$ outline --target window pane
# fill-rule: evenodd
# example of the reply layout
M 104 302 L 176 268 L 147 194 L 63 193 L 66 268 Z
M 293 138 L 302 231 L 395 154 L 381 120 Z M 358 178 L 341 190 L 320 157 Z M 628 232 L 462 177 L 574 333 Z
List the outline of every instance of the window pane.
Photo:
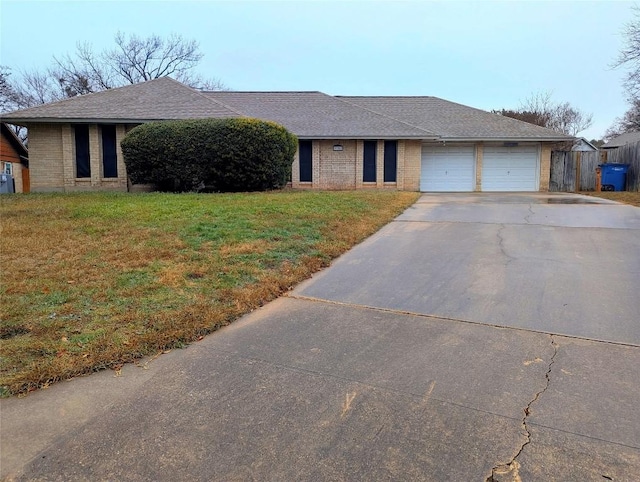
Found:
M 377 141 L 364 141 L 363 164 L 363 182 L 376 182 L 376 159 Z
M 300 182 L 312 182 L 312 141 L 308 140 L 300 140 L 299 143 L 299 158 Z
M 116 130 L 114 125 L 101 125 L 102 143 L 102 152 L 103 174 L 103 178 L 117 178 L 116 140 Z
M 397 182 L 396 176 L 397 170 L 397 141 L 385 141 L 384 150 L 384 182 Z
M 84 178 L 91 177 L 89 147 L 89 138 L 88 125 L 74 125 L 75 141 L 76 165 L 76 178 Z

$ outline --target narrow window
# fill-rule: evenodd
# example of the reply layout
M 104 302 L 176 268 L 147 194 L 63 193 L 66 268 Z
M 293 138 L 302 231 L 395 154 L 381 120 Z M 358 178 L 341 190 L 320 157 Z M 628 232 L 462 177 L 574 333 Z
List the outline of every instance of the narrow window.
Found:
M 308 140 L 300 140 L 299 143 L 299 160 L 300 182 L 312 182 L 312 141 Z
M 89 149 L 89 132 L 88 125 L 74 125 L 76 169 L 76 178 L 86 178 L 91 177 Z
M 116 141 L 116 130 L 114 125 L 101 125 L 102 145 L 102 155 L 103 177 L 106 178 L 117 178 Z
M 384 146 L 384 182 L 397 182 L 397 141 L 385 141 Z
M 363 182 L 376 182 L 376 161 L 377 141 L 368 141 L 364 140 L 363 165 Z

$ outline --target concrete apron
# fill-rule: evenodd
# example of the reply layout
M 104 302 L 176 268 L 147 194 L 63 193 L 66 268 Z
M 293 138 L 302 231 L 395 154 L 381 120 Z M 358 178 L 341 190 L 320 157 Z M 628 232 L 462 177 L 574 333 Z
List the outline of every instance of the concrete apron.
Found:
M 632 341 L 606 342 L 550 334 L 516 326 L 499 327 L 481 320 L 459 321 L 388 308 L 317 296 L 346 262 L 355 269 L 365 264 L 362 248 L 389 237 L 384 230 L 336 262 L 333 267 L 291 293 L 196 344 L 138 365 L 127 365 L 119 376 L 110 371 L 57 384 L 27 397 L 0 401 L 2 477 L 50 480 L 411 480 L 638 480 L 640 476 L 640 424 L 636 413 L 640 400 L 636 369 L 640 364 L 640 349 Z M 378 278 L 370 274 L 342 294 L 350 296 Z M 451 275 L 444 270 L 431 284 L 446 285 Z M 403 285 L 387 271 L 392 289 L 401 294 Z M 449 233 L 442 241 L 455 247 Z

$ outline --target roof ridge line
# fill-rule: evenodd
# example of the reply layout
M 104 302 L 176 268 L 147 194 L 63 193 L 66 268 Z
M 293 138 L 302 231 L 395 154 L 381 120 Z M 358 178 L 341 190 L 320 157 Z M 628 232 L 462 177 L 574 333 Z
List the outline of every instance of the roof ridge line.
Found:
M 208 97 L 204 92 L 176 81 L 183 86 L 189 89 L 200 96 L 204 98 L 208 101 L 224 107 L 229 110 L 243 117 L 248 117 L 248 116 L 235 109 L 230 106 L 215 99 Z M 210 92 L 215 92 L 214 90 Z
M 358 104 L 339 98 L 339 96 L 329 96 L 331 97 L 345 103 L 384 117 L 414 128 L 438 138 L 443 137 L 440 135 L 420 127 L 388 115 L 366 107 L 358 105 Z M 329 95 L 328 93 L 324 95 Z
M 329 95 L 317 90 L 283 90 L 285 91 L 271 90 L 266 91 L 262 90 L 230 90 L 203 90 L 199 92 L 201 92 L 204 94 L 231 93 L 231 94 L 235 93 L 242 94 L 246 93 L 265 94 L 269 94 L 273 93 L 277 94 L 282 93 L 321 93 L 327 95 Z
M 338 95 L 334 97 L 347 98 L 438 98 L 430 95 Z

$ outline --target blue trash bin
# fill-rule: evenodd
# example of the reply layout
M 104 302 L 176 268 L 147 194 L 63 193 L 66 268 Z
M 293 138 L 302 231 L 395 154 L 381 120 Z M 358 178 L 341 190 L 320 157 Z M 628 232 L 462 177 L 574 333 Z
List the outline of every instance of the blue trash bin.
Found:
M 626 186 L 626 177 L 629 166 L 629 164 L 613 163 L 601 164 L 601 186 L 603 191 L 624 191 Z

